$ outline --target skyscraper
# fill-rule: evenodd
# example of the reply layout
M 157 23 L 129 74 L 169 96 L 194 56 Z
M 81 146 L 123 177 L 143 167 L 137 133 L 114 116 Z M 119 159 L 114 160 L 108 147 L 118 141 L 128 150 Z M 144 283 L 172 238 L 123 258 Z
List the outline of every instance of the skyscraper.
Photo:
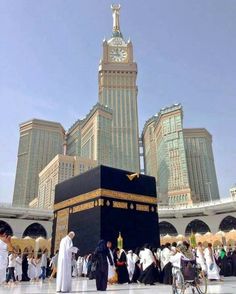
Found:
M 13 205 L 28 205 L 32 199 L 38 196 L 38 177 L 39 173 L 54 157 L 54 156 L 63 152 L 64 130 L 61 124 L 49 121 L 34 119 L 20 124 L 20 138 L 19 142 L 17 166 L 13 199 Z
M 120 23 L 119 19 L 120 13 L 120 5 L 112 5 L 113 19 L 113 26 L 112 37 L 108 40 L 103 40 L 103 54 L 99 66 L 99 102 L 104 105 L 112 109 L 112 130 L 111 128 L 112 137 L 110 146 L 112 155 L 111 158 L 111 166 L 118 168 L 136 171 L 140 170 L 138 141 L 139 137 L 138 126 L 137 93 L 136 76 L 137 78 L 137 65 L 133 59 L 133 49 L 131 41 L 126 41 L 123 37 L 120 28 Z
M 212 136 L 204 129 L 183 129 L 183 111 L 180 103 L 173 106 L 161 109 L 159 113 L 148 120 L 145 124 L 142 135 L 144 151 L 144 165 L 146 174 L 155 176 L 157 180 L 158 195 L 160 199 L 160 202 L 167 203 L 174 205 L 183 204 L 190 204 L 193 202 L 207 201 L 219 199 L 219 194 L 213 155 L 212 146 Z
M 182 122 L 183 118 L 182 109 L 181 105 L 173 105 L 173 106 L 162 109 L 157 116 L 155 116 L 148 121 L 145 125 L 142 137 L 143 137 L 145 167 L 146 173 L 156 177 L 158 190 L 158 196 L 163 203 L 176 204 L 174 203 L 188 204 L 192 203 L 192 196 L 189 182 L 186 157 L 184 145 L 183 130 Z
M 92 160 L 96 160 L 98 164 L 111 165 L 111 136 L 112 114 L 112 110 L 105 106 L 97 103 L 91 110 L 85 119 L 77 121 L 69 130 L 66 135 L 67 141 L 67 155 L 72 155 L 81 156 Z
M 212 146 L 212 136 L 206 129 L 202 128 L 196 128 L 192 129 L 184 129 L 183 131 L 187 161 L 188 171 L 190 184 L 194 199 L 194 201 L 199 202 L 210 201 L 219 199 L 219 193 L 217 180 L 214 161 Z
M 141 138 L 142 142 L 143 150 L 144 168 L 145 174 L 150 175 L 156 177 L 157 173 L 157 163 L 156 144 L 155 137 L 154 133 L 156 120 L 157 120 L 157 116 L 153 116 L 145 123 Z

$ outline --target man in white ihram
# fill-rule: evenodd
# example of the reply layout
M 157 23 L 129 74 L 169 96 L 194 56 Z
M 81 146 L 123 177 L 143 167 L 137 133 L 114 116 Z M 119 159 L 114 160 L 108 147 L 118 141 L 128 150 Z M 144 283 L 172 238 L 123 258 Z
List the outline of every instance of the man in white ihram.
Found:
M 71 270 L 72 252 L 76 253 L 79 250 L 75 247 L 73 247 L 72 239 L 74 238 L 75 234 L 74 232 L 69 232 L 69 234 L 63 238 L 62 239 L 60 243 L 59 250 L 58 260 L 57 271 L 57 275 L 56 288 L 57 292 L 70 292 L 71 290 L 72 285 Z
M 13 250 L 13 248 L 11 243 L 11 239 L 10 232 L 9 233 L 6 227 L 0 227 L 0 286 L 6 279 L 6 272 L 8 260 L 8 250 L 9 248 L 12 252 Z

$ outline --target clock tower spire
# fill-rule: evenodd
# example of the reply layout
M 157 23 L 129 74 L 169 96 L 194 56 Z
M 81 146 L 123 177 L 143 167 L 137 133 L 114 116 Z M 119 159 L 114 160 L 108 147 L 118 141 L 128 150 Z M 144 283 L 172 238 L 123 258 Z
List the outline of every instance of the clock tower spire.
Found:
M 120 23 L 119 19 L 120 15 L 120 6 L 121 8 L 120 4 L 113 4 L 111 5 L 113 20 L 113 27 L 112 36 L 115 37 L 121 37 L 122 39 L 122 35 L 120 29 Z
M 120 4 L 114 4 L 111 6 L 113 19 L 113 24 L 112 37 L 108 40 L 103 40 L 103 54 L 99 66 L 99 102 L 104 105 L 112 109 L 112 128 L 111 126 L 112 140 L 110 143 L 112 156 L 111 157 L 111 166 L 118 168 L 129 170 L 135 172 L 139 172 L 140 168 L 139 157 L 139 141 L 137 99 L 137 92 L 138 92 L 136 83 L 137 73 L 137 65 L 133 60 L 133 47 L 131 41 L 126 41 L 123 37 L 120 30 Z

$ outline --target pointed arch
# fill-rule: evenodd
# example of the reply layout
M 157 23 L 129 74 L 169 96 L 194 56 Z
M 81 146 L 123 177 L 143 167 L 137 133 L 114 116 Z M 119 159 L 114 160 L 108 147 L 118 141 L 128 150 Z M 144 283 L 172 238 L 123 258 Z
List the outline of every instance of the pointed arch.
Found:
M 236 218 L 232 216 L 228 215 L 228 216 L 224 218 L 221 222 L 219 226 L 219 230 L 221 231 L 228 232 L 233 229 L 236 229 Z
M 164 221 L 163 221 L 159 223 L 159 231 L 161 236 L 167 235 L 167 234 L 171 236 L 177 236 L 178 234 L 177 230 L 176 229 L 171 223 Z
M 8 233 L 11 235 L 13 235 L 13 231 L 10 225 L 6 222 L 2 220 L 0 220 L 0 229 L 2 227 L 7 228 L 5 229 L 10 232 Z
M 45 229 L 41 224 L 37 223 L 32 223 L 34 224 L 29 225 L 25 230 L 22 236 L 23 238 L 28 236 L 29 237 L 34 238 L 32 239 L 37 239 L 39 237 L 44 237 L 46 240 L 47 236 L 47 233 Z
M 193 233 L 197 233 L 204 234 L 208 232 L 212 232 L 211 231 L 208 225 L 204 222 L 198 219 L 195 219 L 191 221 L 187 226 L 185 230 L 185 235 L 190 235 L 193 231 Z

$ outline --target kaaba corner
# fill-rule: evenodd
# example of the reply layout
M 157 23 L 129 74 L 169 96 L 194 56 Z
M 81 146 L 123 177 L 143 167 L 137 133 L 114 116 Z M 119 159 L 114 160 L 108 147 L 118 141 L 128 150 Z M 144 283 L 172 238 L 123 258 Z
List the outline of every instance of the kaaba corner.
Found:
M 70 231 L 74 231 L 76 235 L 73 241 L 74 245 L 80 249 L 80 254 L 87 254 L 93 252 L 97 243 L 101 239 L 110 240 L 115 248 L 118 236 L 120 231 L 123 238 L 124 249 L 132 249 L 143 246 L 146 242 L 155 247 L 159 246 L 160 241 L 158 222 L 156 186 L 155 178 L 153 177 L 101 165 L 97 167 L 63 182 L 57 185 L 55 191 L 54 217 L 52 241 L 52 250 L 54 251 L 59 248 L 60 240 Z

